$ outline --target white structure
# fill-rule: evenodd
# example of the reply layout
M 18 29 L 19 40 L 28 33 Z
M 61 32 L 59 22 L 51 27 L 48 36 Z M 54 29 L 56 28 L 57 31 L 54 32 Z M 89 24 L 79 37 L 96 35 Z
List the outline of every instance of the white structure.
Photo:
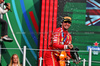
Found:
M 23 49 L 23 66 L 27 66 L 25 65 L 26 63 L 26 46 L 24 46 Z
M 91 59 L 92 55 L 92 49 L 90 47 L 89 52 L 89 59 L 88 66 L 91 66 L 91 62 L 92 58 Z

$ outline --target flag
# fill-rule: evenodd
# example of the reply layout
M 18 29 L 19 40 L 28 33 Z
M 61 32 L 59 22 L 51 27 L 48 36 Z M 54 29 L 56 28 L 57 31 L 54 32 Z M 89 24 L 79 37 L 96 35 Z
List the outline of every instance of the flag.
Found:
M 98 0 L 87 0 L 86 3 L 87 3 L 86 10 L 86 23 L 84 23 L 88 26 L 100 26 L 100 1 Z

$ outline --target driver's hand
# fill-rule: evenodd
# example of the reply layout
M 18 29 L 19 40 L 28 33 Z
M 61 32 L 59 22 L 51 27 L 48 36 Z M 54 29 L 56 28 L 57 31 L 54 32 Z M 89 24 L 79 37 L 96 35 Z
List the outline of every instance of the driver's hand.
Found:
M 73 45 L 72 44 L 68 44 L 68 48 L 71 49 L 73 48 Z
M 66 60 L 70 60 L 71 59 L 68 55 L 66 58 Z

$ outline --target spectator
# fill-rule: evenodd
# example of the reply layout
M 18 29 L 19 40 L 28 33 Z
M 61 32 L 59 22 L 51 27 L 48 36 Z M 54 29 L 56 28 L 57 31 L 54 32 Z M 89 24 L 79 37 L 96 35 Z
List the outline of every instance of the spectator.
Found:
M 13 54 L 10 60 L 10 64 L 7 66 L 22 66 L 20 63 L 19 58 L 17 54 Z

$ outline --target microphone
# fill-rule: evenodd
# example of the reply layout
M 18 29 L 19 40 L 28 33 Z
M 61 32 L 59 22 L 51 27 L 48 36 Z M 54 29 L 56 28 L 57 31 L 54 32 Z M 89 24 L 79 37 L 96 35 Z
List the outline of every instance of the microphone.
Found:
M 8 6 L 7 3 L 4 3 L 5 6 Z M 10 10 L 11 12 L 13 11 L 11 10 Z

